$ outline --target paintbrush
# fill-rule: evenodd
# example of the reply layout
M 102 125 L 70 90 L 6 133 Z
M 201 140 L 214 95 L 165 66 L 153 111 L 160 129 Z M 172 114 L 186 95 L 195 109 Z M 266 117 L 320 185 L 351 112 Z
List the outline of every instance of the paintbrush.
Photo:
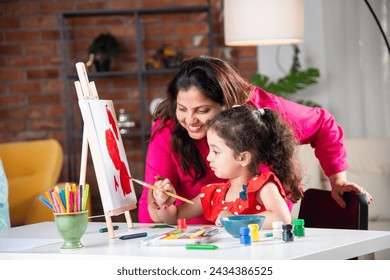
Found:
M 169 196 L 173 197 L 180 200 L 193 205 L 195 203 L 192 201 L 175 194 L 168 191 L 164 191 L 165 194 Z M 130 178 L 130 179 L 139 184 L 152 189 L 154 190 L 158 190 L 158 187 L 155 186 L 147 183 L 143 181 L 134 178 Z

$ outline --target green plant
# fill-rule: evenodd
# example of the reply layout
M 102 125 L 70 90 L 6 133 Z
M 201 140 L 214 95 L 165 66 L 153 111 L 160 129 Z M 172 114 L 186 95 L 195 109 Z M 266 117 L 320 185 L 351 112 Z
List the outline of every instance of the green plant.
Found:
M 117 40 L 114 36 L 109 33 L 103 33 L 96 37 L 93 42 L 90 46 L 89 49 L 89 54 L 94 54 L 95 58 L 100 55 L 103 56 L 112 57 L 117 55 L 119 51 L 119 44 Z
M 285 76 L 279 79 L 275 82 L 270 81 L 269 77 L 258 73 L 253 75 L 250 79 L 251 83 L 269 92 L 279 96 L 286 97 L 291 94 L 297 93 L 299 91 L 309 86 L 317 83 L 319 78 L 320 74 L 319 70 L 315 68 L 309 68 L 306 70 L 301 70 L 301 67 L 298 56 L 299 52 L 299 49 L 297 45 L 292 45 L 294 49 L 294 53 L 291 67 L 289 73 Z M 309 100 L 298 100 L 295 102 L 302 104 L 313 107 L 321 107 L 321 105 Z

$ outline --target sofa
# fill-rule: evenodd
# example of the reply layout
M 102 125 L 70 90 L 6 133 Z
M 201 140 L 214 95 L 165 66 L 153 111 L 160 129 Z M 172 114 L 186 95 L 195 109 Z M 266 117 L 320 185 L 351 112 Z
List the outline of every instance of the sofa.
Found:
M 390 231 L 390 213 L 389 209 L 390 197 L 390 138 L 364 138 L 360 139 L 345 139 L 348 155 L 348 164 L 347 177 L 349 181 L 356 183 L 365 188 L 373 197 L 373 201 L 369 206 L 369 230 L 383 230 Z M 330 184 L 323 172 L 311 146 L 307 145 L 301 145 L 298 150 L 298 156 L 303 167 L 304 173 L 303 182 L 305 189 L 314 188 L 330 189 Z M 376 253 L 375 259 L 390 259 L 390 249 Z M 292 219 L 297 218 L 300 204 L 299 202 L 293 206 L 292 215 Z

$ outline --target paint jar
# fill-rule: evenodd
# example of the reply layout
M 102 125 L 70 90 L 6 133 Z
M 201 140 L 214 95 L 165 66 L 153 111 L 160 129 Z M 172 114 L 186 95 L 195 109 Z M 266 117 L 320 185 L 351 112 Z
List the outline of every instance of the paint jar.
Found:
M 252 243 L 253 242 L 260 241 L 259 226 L 258 224 L 249 224 L 248 227 L 250 229 L 250 233 L 249 234 L 251 238 Z
M 272 223 L 272 234 L 274 239 L 282 239 L 282 228 L 283 222 L 279 221 L 276 221 Z
M 303 237 L 305 236 L 305 232 L 304 221 L 303 219 L 294 219 L 293 223 L 294 227 L 293 231 L 294 235 L 294 236 L 299 237 Z
M 294 241 L 294 235 L 292 229 L 293 231 L 293 225 L 291 224 L 286 224 L 282 225 L 282 227 L 283 232 L 282 233 L 282 237 L 283 241 L 287 242 Z
M 187 228 L 186 219 L 184 218 L 178 218 L 177 221 L 177 227 L 175 228 L 183 230 L 184 232 Z
M 240 244 L 246 246 L 252 245 L 251 244 L 251 236 L 249 235 L 250 231 L 249 227 L 240 227 Z

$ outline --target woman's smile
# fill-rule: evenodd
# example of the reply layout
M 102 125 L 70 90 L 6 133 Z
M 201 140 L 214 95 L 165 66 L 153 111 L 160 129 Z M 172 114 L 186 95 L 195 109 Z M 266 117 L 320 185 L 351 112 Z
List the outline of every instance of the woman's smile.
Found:
M 181 126 L 187 130 L 189 135 L 193 139 L 200 139 L 206 136 L 207 128 L 207 121 L 212 118 L 224 108 L 220 104 L 215 102 L 208 98 L 196 87 L 193 86 L 188 89 L 184 90 L 179 90 L 177 97 L 176 114 L 177 119 Z

